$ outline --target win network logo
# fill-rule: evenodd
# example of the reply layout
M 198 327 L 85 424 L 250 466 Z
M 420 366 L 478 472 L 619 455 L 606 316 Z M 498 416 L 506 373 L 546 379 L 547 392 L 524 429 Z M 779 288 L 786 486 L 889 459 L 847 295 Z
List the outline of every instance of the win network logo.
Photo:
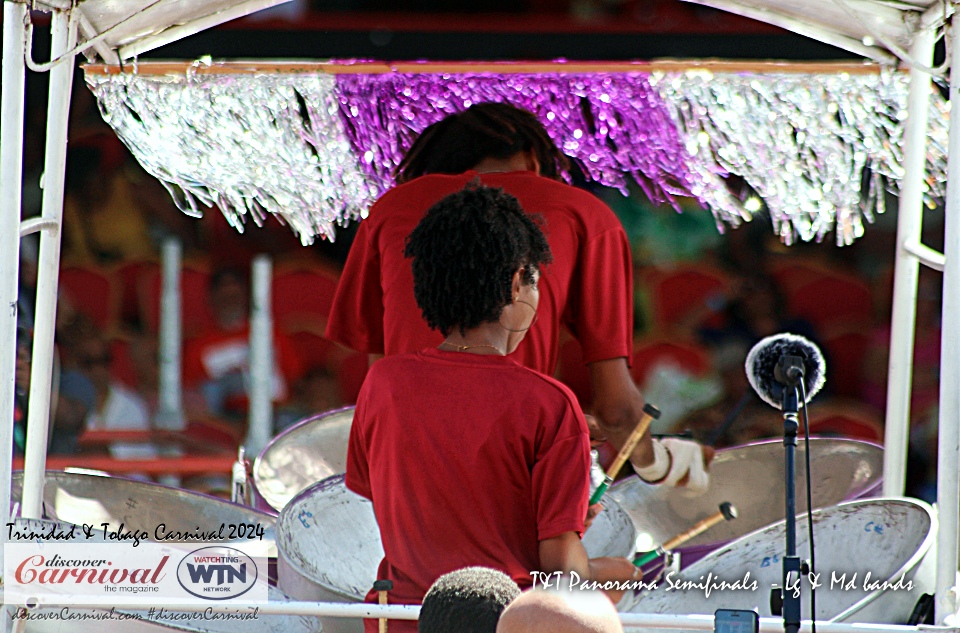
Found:
M 177 569 L 177 579 L 184 590 L 197 597 L 208 600 L 226 600 L 242 596 L 255 585 L 258 575 L 258 569 L 254 560 L 241 551 L 228 547 L 214 546 L 195 550 L 182 559 Z

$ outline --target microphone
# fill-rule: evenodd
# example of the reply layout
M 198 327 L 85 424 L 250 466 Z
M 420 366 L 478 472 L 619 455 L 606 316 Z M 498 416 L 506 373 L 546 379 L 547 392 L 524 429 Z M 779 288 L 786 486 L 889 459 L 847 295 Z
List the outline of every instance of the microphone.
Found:
M 802 379 L 808 401 L 812 399 L 825 383 L 825 361 L 819 348 L 806 338 L 795 334 L 783 333 L 767 337 L 755 344 L 746 357 L 745 368 L 749 383 L 761 399 L 777 409 L 782 409 L 785 388 L 793 389 Z

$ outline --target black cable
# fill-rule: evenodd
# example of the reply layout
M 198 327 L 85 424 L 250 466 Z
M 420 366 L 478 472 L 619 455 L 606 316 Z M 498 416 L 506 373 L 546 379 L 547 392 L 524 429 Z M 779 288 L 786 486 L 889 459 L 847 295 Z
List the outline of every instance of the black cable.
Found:
M 809 539 L 810 547 L 810 565 L 809 574 L 813 574 L 815 570 L 815 555 L 813 521 L 811 458 L 809 431 L 808 406 L 804 381 L 800 379 L 799 384 L 803 404 L 802 411 L 804 423 L 805 458 L 806 470 L 806 489 Z M 811 621 L 812 633 L 816 633 L 816 615 L 815 588 L 811 582 L 810 600 L 811 606 Z

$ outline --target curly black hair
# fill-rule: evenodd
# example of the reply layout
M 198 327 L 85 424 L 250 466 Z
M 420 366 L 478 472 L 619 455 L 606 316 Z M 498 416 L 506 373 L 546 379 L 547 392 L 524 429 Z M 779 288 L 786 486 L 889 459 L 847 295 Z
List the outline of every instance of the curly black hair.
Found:
M 404 255 L 412 260 L 415 298 L 428 325 L 446 336 L 456 327 L 462 333 L 483 323 L 498 321 L 503 308 L 511 301 L 512 276 L 519 268 L 524 267 L 524 284 L 534 283 L 533 272 L 553 260 L 546 238 L 535 221 L 523 211 L 517 199 L 500 189 L 484 186 L 475 181 L 462 190 L 444 198 L 431 207 L 406 240 Z
M 512 601 L 521 594 L 517 584 L 506 574 L 498 570 L 480 567 L 467 567 L 444 575 L 437 579 L 424 596 L 418 624 L 418 633 L 494 633 L 501 614 Z
M 558 180 L 569 167 L 569 160 L 558 148 L 534 114 L 506 103 L 483 102 L 474 105 L 463 112 L 451 115 L 425 129 L 414 142 L 395 170 L 396 182 L 400 184 L 427 174 L 459 174 L 473 168 L 486 158 L 506 159 L 522 151 L 533 151 L 540 166 L 540 175 Z

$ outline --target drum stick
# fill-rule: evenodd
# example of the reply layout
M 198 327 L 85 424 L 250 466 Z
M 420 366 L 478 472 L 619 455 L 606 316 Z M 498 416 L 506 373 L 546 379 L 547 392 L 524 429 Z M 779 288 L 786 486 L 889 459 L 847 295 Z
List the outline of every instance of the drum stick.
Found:
M 686 531 L 675 536 L 653 550 L 639 556 L 634 560 L 634 564 L 639 567 L 692 539 L 720 522 L 737 518 L 738 514 L 735 506 L 728 502 L 724 502 L 720 504 L 718 512 L 702 520 Z
M 616 477 L 622 467 L 628 459 L 642 437 L 647 431 L 653 420 L 660 418 L 660 411 L 650 404 L 646 404 L 643 409 L 643 415 L 635 428 L 621 449 L 605 475 L 604 481 L 596 488 L 589 501 L 589 505 L 593 505 L 599 502 Z
M 380 605 L 388 605 L 388 592 L 393 589 L 393 581 L 386 579 L 388 580 L 377 580 L 374 584 L 373 589 L 378 592 L 378 601 Z M 387 618 L 379 618 L 379 633 L 387 633 Z

